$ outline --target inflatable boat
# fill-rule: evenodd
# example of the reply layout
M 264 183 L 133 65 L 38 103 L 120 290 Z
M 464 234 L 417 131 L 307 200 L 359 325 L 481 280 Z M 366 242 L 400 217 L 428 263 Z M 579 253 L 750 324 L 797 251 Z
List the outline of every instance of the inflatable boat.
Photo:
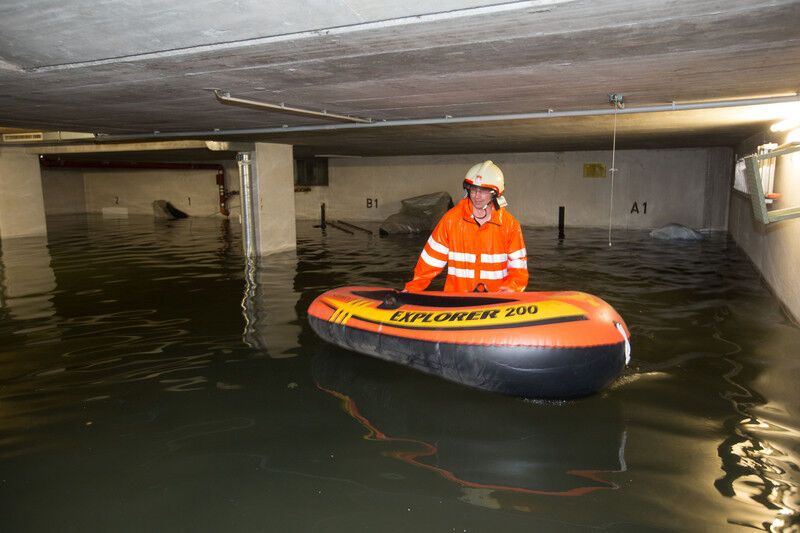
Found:
M 313 330 L 323 339 L 344 348 L 408 366 L 465 385 L 483 390 L 529 398 L 566 399 L 590 395 L 606 387 L 618 376 L 630 357 L 629 331 L 623 320 L 611 306 L 599 298 L 583 292 L 466 293 L 423 292 L 407 293 L 377 287 L 344 287 L 325 292 L 314 300 L 308 310 L 308 319 Z

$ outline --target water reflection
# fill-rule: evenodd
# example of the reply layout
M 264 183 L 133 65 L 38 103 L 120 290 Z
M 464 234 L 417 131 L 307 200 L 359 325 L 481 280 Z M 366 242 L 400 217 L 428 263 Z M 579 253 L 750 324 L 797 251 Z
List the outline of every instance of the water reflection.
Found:
M 613 394 L 633 406 L 633 425 L 644 456 L 639 458 L 636 479 L 643 476 L 655 494 L 685 494 L 675 500 L 685 506 L 683 527 L 693 522 L 696 530 L 720 522 L 782 531 L 796 527 L 798 508 L 798 474 L 796 416 L 796 385 L 786 376 L 800 376 L 800 363 L 795 356 L 800 336 L 796 327 L 788 324 L 773 298 L 763 289 L 751 264 L 724 235 L 713 235 L 699 243 L 655 243 L 644 234 L 630 232 L 617 236 L 614 248 L 588 230 L 555 246 L 548 231 L 526 229 L 525 238 L 531 254 L 532 290 L 560 290 L 566 287 L 600 295 L 619 310 L 633 331 L 636 355 L 630 372 L 613 387 Z M 319 385 L 337 398 L 373 441 L 408 445 L 386 453 L 418 468 L 434 472 L 460 486 L 464 497 L 480 505 L 495 506 L 494 489 L 469 485 L 489 480 L 460 475 L 457 457 L 435 437 L 393 423 L 392 412 L 425 412 L 426 402 L 371 402 L 371 394 L 358 388 L 361 368 L 339 386 Z M 393 239 L 364 252 L 345 244 L 325 262 L 336 263 L 346 255 L 351 262 L 381 269 L 401 261 L 415 243 Z M 369 280 L 369 269 L 354 269 L 341 284 L 388 284 Z M 661 468 L 672 469 L 676 458 L 686 473 L 664 481 L 655 473 Z M 720 462 L 706 462 L 703 442 L 714 442 Z M 526 490 L 553 492 L 553 488 L 508 482 L 501 485 Z M 730 500 L 723 505 L 700 487 L 712 485 Z M 399 266 L 383 273 L 389 285 L 403 275 Z M 631 497 L 646 507 L 659 497 L 635 494 Z M 418 390 L 423 396 L 442 383 L 428 382 Z M 384 379 L 381 386 L 395 393 L 397 382 Z M 575 417 L 575 427 L 584 427 L 591 415 Z M 485 425 L 493 430 L 506 424 L 487 418 Z M 723 420 L 723 429 L 710 428 L 707 420 Z M 453 467 L 439 463 L 446 449 Z M 567 444 L 574 435 L 566 432 L 557 438 Z M 652 470 L 641 470 L 641 462 L 654 463 Z M 704 504 L 715 511 L 698 515 Z M 577 486 L 603 492 L 592 485 Z M 587 434 L 597 431 L 592 424 Z
M 243 338 L 250 347 L 260 349 L 273 358 L 284 358 L 298 356 L 298 339 L 301 329 L 298 323 L 296 309 L 301 294 L 293 289 L 297 270 L 297 254 L 295 250 L 273 254 L 258 258 L 245 258 L 245 282 L 244 295 L 241 305 L 245 324 Z
M 58 217 L 48 220 L 50 249 L 43 239 L 15 239 L 2 242 L 2 294 L 7 315 L 0 314 L 0 380 L 2 384 L 0 432 L 10 437 L 0 439 L 0 456 L 27 453 L 71 439 L 71 434 L 51 430 L 54 424 L 67 423 L 81 414 L 74 409 L 90 402 L 116 401 L 133 384 L 152 385 L 168 393 L 215 389 L 219 384 L 213 367 L 228 358 L 241 358 L 241 316 L 238 312 L 241 298 L 241 265 L 226 220 L 154 221 L 148 217 L 107 220 L 96 217 Z
M 397 366 L 338 351 L 331 353 L 317 353 L 312 360 L 312 370 L 317 387 L 340 401 L 342 409 L 364 429 L 363 438 L 380 444 L 381 454 L 444 478 L 461 489 L 461 501 L 490 508 L 532 511 L 538 507 L 530 496 L 578 497 L 619 487 L 606 474 L 624 471 L 626 434 L 619 403 L 607 397 L 561 404 L 525 401 L 475 392 L 426 376 L 419 376 L 426 386 L 393 378 Z
M 51 265 L 51 258 L 46 237 L 26 237 L 22 238 L 4 239 L 0 245 L 0 305 L 7 308 L 11 317 L 16 320 L 31 320 L 51 317 L 56 313 L 52 301 L 57 282 Z
M 65 522 L 82 531 L 138 531 L 178 524 L 175 529 L 316 531 L 393 530 L 547 531 L 593 528 L 620 531 L 715 531 L 741 527 L 796 531 L 800 477 L 799 329 L 788 321 L 743 254 L 722 235 L 694 244 L 652 243 L 645 232 L 620 232 L 609 249 L 605 231 L 575 230 L 559 246 L 554 230 L 524 229 L 531 260 L 531 290 L 581 290 L 602 296 L 622 314 L 633 332 L 634 358 L 628 373 L 603 395 L 563 405 L 535 404 L 479 392 L 322 343 L 307 326 L 305 311 L 312 299 L 334 285 L 400 286 L 408 277 L 427 236 L 383 239 L 333 232 L 298 223 L 298 252 L 271 256 L 245 270 L 237 225 L 218 220 L 153 221 L 150 217 L 104 220 L 97 216 L 49 220 L 49 243 L 1 244 L 0 375 L 0 511 L 4 530 L 53 530 Z
M 773 518 L 760 523 L 744 519 L 732 520 L 732 523 L 750 527 L 760 527 L 773 532 L 795 532 L 800 530 L 800 492 L 797 485 L 790 481 L 792 474 L 800 469 L 800 456 L 793 445 L 800 440 L 800 432 L 791 428 L 791 412 L 797 408 L 770 401 L 754 389 L 744 386 L 739 382 L 750 382 L 742 374 L 747 372 L 744 365 L 734 359 L 725 357 L 731 368 L 723 375 L 732 387 L 723 395 L 731 404 L 738 416 L 729 418 L 725 423 L 730 435 L 720 443 L 718 449 L 724 475 L 715 481 L 715 486 L 723 495 L 757 505 L 774 512 Z M 786 387 L 786 374 L 776 372 L 774 367 L 769 367 L 756 381 L 767 385 L 764 389 L 769 390 L 772 385 L 779 391 Z M 768 342 L 761 346 L 754 346 L 753 350 L 770 353 L 773 358 L 792 352 L 779 345 L 777 350 Z M 730 354 L 738 353 L 739 349 Z

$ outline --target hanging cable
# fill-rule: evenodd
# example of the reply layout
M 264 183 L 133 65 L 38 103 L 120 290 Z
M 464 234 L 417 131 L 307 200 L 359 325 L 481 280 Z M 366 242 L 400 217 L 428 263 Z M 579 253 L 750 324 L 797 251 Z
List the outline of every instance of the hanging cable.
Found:
M 616 143 L 617 119 L 617 114 L 618 110 L 624 107 L 624 97 L 620 94 L 609 94 L 609 103 L 614 106 L 613 125 L 612 156 L 612 161 L 610 170 L 611 176 L 610 198 L 608 232 L 608 243 L 609 247 L 612 246 L 611 234 L 613 207 L 613 197 L 614 179 L 616 171 L 615 161 Z
M 613 120 L 614 124 L 614 129 L 612 145 L 612 162 L 610 170 L 611 175 L 610 198 L 608 233 L 608 242 L 609 248 L 612 244 L 611 236 L 613 205 L 613 195 L 614 179 L 616 170 L 615 165 L 616 128 L 617 119 L 616 107 Z

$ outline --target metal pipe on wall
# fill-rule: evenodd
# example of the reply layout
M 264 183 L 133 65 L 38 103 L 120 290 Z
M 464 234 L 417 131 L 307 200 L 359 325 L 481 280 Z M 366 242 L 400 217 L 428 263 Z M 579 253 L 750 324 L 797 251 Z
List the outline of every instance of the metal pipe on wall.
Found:
M 241 210 L 243 245 L 244 253 L 246 257 L 250 258 L 257 255 L 257 248 L 255 240 L 256 222 L 254 217 L 252 179 L 252 153 L 248 152 L 242 152 L 237 155 L 237 162 L 239 167 L 240 183 Z

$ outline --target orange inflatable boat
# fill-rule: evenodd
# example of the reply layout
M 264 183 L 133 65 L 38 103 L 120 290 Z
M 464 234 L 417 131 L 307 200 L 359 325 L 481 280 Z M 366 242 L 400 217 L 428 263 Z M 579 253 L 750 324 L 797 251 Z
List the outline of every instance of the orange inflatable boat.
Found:
M 324 340 L 348 349 L 398 363 L 475 388 L 506 394 L 532 398 L 571 398 L 589 395 L 607 386 L 622 371 L 630 356 L 629 332 L 623 320 L 611 306 L 599 298 L 583 292 L 463 293 L 428 292 L 404 293 L 389 289 L 370 287 L 343 287 L 326 292 L 314 300 L 308 310 L 308 319 L 313 330 Z

